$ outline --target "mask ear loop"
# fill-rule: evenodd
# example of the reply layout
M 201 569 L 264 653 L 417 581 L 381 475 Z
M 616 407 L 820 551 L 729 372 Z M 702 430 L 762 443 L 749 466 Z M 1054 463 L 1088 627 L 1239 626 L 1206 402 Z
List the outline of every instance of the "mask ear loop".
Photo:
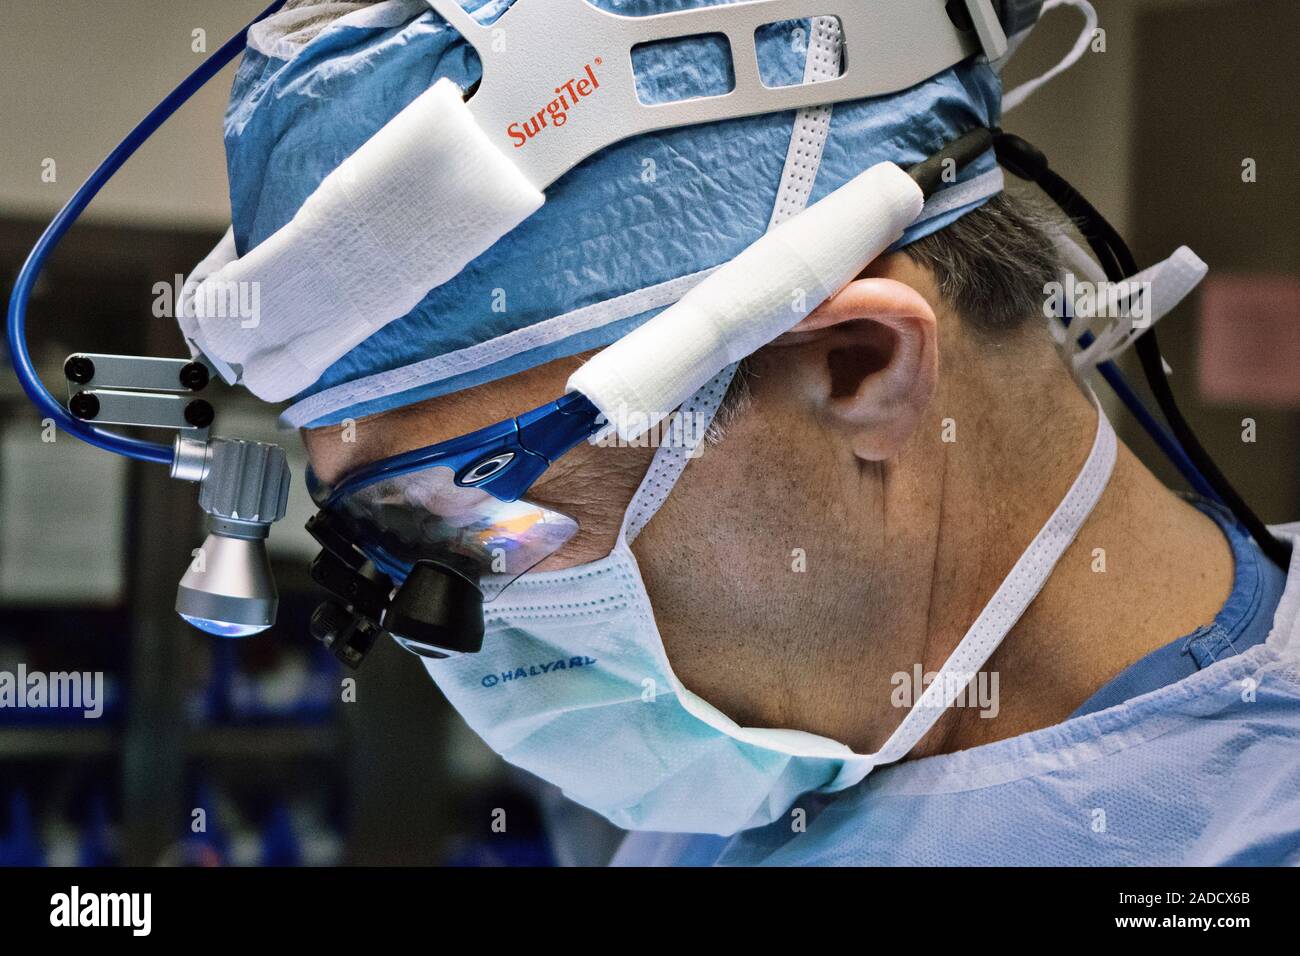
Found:
M 646 474 L 625 514 L 620 540 L 630 544 L 660 508 L 674 487 L 689 460 L 695 457 L 736 373 L 739 363 L 734 363 L 721 371 L 682 405 L 678 412 L 663 423 L 659 434 L 668 436 L 657 451 Z
M 837 783 L 845 777 L 860 779 L 877 766 L 897 762 L 912 751 L 952 706 L 1000 646 L 1051 577 L 1053 571 L 1088 520 L 1109 485 L 1118 455 L 1118 440 L 1096 395 L 1089 393 L 1098 417 L 1094 443 L 1078 476 L 1064 498 L 1024 552 L 922 694 L 878 752 L 846 765 Z
M 696 456 L 735 376 L 739 363 L 734 363 L 720 371 L 659 428 L 659 435 L 668 437 L 658 449 L 626 512 L 619 540 L 629 545 L 657 512 L 671 492 L 689 460 Z M 829 131 L 832 109 L 831 105 L 804 108 L 797 112 L 777 198 L 768 229 L 803 211 L 809 199 Z M 836 17 L 812 18 L 804 80 L 805 84 L 839 77 L 842 52 L 842 36 Z
M 1088 51 L 1099 22 L 1097 13 L 1090 0 L 1046 0 L 1042 9 L 1042 16 L 1055 9 L 1069 5 L 1079 10 L 1085 18 L 1084 27 L 1070 52 L 1057 64 L 1039 77 L 1021 84 L 1003 96 L 1003 111 L 1004 115 L 1021 105 L 1041 87 L 1076 64 Z

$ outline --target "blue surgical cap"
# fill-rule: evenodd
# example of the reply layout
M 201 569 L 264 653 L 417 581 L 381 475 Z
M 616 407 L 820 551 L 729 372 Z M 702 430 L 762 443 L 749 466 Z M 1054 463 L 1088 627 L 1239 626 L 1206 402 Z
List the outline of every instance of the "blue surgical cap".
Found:
M 769 227 L 796 115 L 784 112 L 647 134 L 608 147 L 551 185 L 544 207 L 402 317 L 388 324 L 335 362 L 284 414 L 291 425 L 318 426 L 369 415 L 481 384 L 613 342 L 686 292 L 692 275 L 730 261 Z M 480 77 L 477 54 L 424 0 L 387 0 L 371 5 L 330 3 L 319 9 L 351 10 L 320 23 L 309 8 L 286 11 L 256 28 L 235 79 L 224 125 L 236 249 L 241 256 L 287 223 L 322 180 L 408 103 L 444 76 L 466 89 Z M 882 160 L 906 166 L 920 161 L 971 129 L 997 123 L 1002 89 L 995 70 L 975 57 L 900 94 L 835 105 L 810 203 Z M 730 63 L 706 36 L 647 47 L 634 58 L 640 98 L 660 102 L 730 88 Z M 758 39 L 760 66 L 768 84 L 801 83 L 805 68 L 807 22 L 790 21 L 765 27 Z M 904 237 L 904 244 L 943 228 L 999 190 L 998 179 L 963 205 L 948 203 L 926 212 Z M 634 16 L 709 5 L 707 0 L 591 0 L 597 6 Z M 464 7 L 483 22 L 493 21 L 514 0 L 465 0 Z M 991 153 L 964 171 L 958 185 L 997 176 Z

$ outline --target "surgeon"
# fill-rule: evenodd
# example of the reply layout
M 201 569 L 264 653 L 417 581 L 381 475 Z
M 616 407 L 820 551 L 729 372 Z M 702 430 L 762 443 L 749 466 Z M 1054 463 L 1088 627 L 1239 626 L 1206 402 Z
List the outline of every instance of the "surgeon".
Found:
M 528 498 L 578 521 L 576 537 L 486 605 L 483 651 L 423 664 L 472 728 L 501 755 L 628 832 L 613 862 L 634 865 L 1215 865 L 1300 863 L 1300 578 L 1271 562 L 1224 508 L 1167 490 L 1122 443 L 1058 349 L 1044 317 L 1045 290 L 1062 275 L 1058 223 L 1006 185 L 990 153 L 932 199 L 902 241 L 783 337 L 724 371 L 676 412 L 682 426 L 663 441 L 584 444 L 551 467 Z M 302 432 L 317 479 L 332 485 L 369 463 L 461 436 L 554 400 L 589 355 L 647 320 L 775 225 L 881 160 L 914 165 L 969 130 L 1000 121 L 1000 64 L 976 57 L 896 96 L 647 134 L 604 150 L 554 184 L 542 209 L 415 308 L 338 359 L 284 414 Z M 471 89 L 478 62 L 458 34 L 420 0 L 296 3 L 254 29 L 225 120 L 236 244 L 242 254 L 286 223 L 320 181 L 404 105 L 443 76 Z M 833 19 L 778 23 L 759 33 L 760 65 L 779 82 L 815 82 L 836 72 L 843 51 Z M 641 52 L 638 92 L 653 102 L 717 91 L 729 72 L 706 37 Z M 627 16 L 699 6 L 687 0 L 598 1 Z M 485 23 L 510 4 L 465 3 Z

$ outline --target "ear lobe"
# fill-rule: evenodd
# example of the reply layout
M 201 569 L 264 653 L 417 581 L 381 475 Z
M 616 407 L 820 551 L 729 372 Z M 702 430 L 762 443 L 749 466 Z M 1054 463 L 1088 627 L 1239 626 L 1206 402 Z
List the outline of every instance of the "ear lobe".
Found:
M 818 399 L 833 423 L 850 431 L 854 454 L 862 460 L 879 461 L 894 457 L 916 429 L 937 388 L 939 354 L 936 315 L 927 300 L 912 287 L 892 279 L 868 278 L 855 280 L 789 332 L 783 344 L 802 344 L 811 349 L 810 359 L 822 363 Z

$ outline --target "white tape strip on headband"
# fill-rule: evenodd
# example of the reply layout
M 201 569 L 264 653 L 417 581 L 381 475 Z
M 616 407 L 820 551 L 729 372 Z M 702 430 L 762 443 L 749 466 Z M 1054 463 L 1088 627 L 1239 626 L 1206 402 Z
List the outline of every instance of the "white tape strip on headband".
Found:
M 704 442 L 737 371 L 737 362 L 725 367 L 681 406 L 682 441 L 662 441 L 625 512 L 620 537 L 630 544 L 660 509 L 699 447 Z M 806 208 L 817 178 L 830 130 L 834 107 L 827 105 L 800 109 L 795 116 L 784 166 L 767 229 L 771 229 L 803 212 Z M 823 82 L 838 73 L 842 58 L 842 36 L 835 18 L 815 18 L 811 24 L 804 78 L 807 83 Z
M 312 384 L 328 366 L 393 318 L 409 311 L 433 288 L 443 284 L 539 208 L 545 199 L 479 129 L 454 82 L 444 79 L 423 93 L 331 173 L 287 225 L 245 255 L 208 276 L 184 301 L 183 325 L 204 354 L 242 374 L 241 382 L 262 400 L 282 401 Z M 226 307 L 232 301 L 258 302 L 257 315 Z
M 596 405 L 623 439 L 632 440 L 658 423 L 725 366 L 746 356 L 787 331 L 854 278 L 868 264 L 899 239 L 924 208 L 923 192 L 910 176 L 893 163 L 879 163 L 800 214 L 769 231 L 733 261 L 712 274 L 668 310 L 599 353 L 570 378 L 567 389 L 580 391 Z

